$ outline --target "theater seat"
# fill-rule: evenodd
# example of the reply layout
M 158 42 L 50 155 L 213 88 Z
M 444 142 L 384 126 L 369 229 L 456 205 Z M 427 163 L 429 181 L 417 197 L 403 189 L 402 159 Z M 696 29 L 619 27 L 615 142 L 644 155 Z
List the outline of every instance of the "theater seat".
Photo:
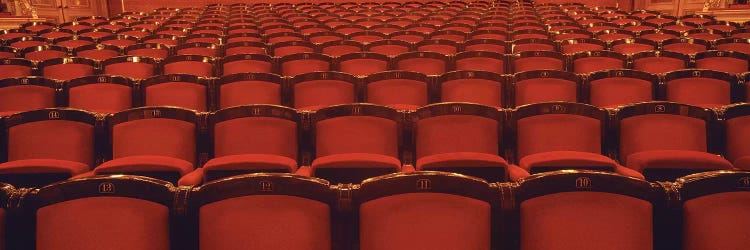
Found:
M 336 236 L 339 229 L 336 223 L 336 192 L 328 186 L 328 182 L 320 179 L 283 174 L 264 173 L 244 175 L 209 183 L 192 192 L 188 201 L 195 209 L 197 232 L 195 239 L 180 239 L 206 250 L 241 249 L 302 249 L 319 250 L 330 249 L 335 245 L 345 244 Z
M 715 149 L 710 147 L 711 123 L 715 122 L 716 116 L 713 111 L 689 105 L 665 102 L 648 102 L 621 107 L 615 115 L 615 123 L 617 127 L 619 150 L 619 160 L 624 166 L 643 173 L 648 180 L 671 180 L 692 173 L 710 170 L 727 170 L 732 169 L 731 163 L 720 156 L 713 153 Z
M 7 162 L 0 164 L 0 181 L 12 184 L 18 187 L 29 187 L 40 186 L 63 180 L 88 171 L 93 165 L 97 153 L 95 143 L 95 125 L 97 121 L 95 115 L 81 110 L 57 108 L 36 110 L 19 113 L 11 116 L 5 122 L 5 128 L 7 132 Z
M 479 179 L 433 171 L 421 171 L 409 173 L 388 175 L 381 178 L 364 181 L 357 192 L 358 196 L 353 205 L 358 217 L 357 227 L 359 231 L 358 240 L 360 249 L 367 250 L 390 249 L 470 249 L 483 250 L 492 249 L 492 238 L 495 234 L 492 229 L 492 209 L 498 205 L 492 198 L 493 194 L 487 183 Z
M 416 170 L 425 170 L 455 172 L 483 178 L 489 181 L 501 181 L 505 179 L 505 170 L 508 164 L 501 154 L 504 148 L 502 137 L 502 120 L 505 114 L 497 108 L 467 103 L 439 103 L 423 107 L 411 114 L 414 121 L 415 136 Z
M 269 105 L 248 105 L 219 110 L 209 116 L 209 127 L 213 148 L 213 159 L 209 160 L 203 167 L 208 181 L 235 174 L 261 172 L 280 172 L 293 173 L 297 171 L 298 147 L 298 125 L 300 118 L 295 110 L 281 106 Z
M 170 242 L 170 210 L 174 199 L 173 186 L 160 180 L 131 176 L 100 176 L 67 181 L 44 187 L 25 198 L 25 208 L 33 215 L 32 220 L 35 230 L 30 233 L 34 240 L 31 244 L 40 249 L 134 249 L 167 250 L 176 242 Z
M 179 178 L 193 170 L 197 160 L 197 142 L 198 116 L 194 111 L 172 107 L 144 107 L 131 109 L 116 113 L 106 119 L 111 137 L 109 144 L 111 148 L 111 155 L 107 156 L 107 161 L 94 169 L 94 174 L 134 174 L 154 177 L 176 183 Z
M 681 213 L 683 229 L 681 234 L 682 244 L 686 250 L 733 249 L 745 248 L 747 232 L 736 227 L 749 221 L 747 209 L 750 204 L 750 194 L 745 180 L 750 177 L 747 172 L 723 171 L 713 171 L 688 176 L 678 179 L 674 186 L 679 186 L 679 195 L 682 201 L 681 206 Z
M 522 180 L 515 192 L 520 216 L 520 249 L 529 250 L 553 250 L 576 249 L 584 250 L 605 249 L 621 250 L 632 249 L 652 249 L 658 239 L 654 236 L 656 231 L 655 222 L 658 216 L 655 212 L 661 205 L 664 194 L 651 187 L 649 182 L 610 173 L 586 171 L 560 171 L 528 177 Z
M 347 104 L 327 107 L 316 111 L 311 118 L 314 131 L 311 140 L 314 144 L 315 156 L 312 165 L 313 175 L 337 183 L 355 183 L 371 177 L 388 173 L 398 172 L 401 167 L 400 154 L 402 138 L 399 131 L 403 122 L 401 113 L 388 107 L 370 104 Z

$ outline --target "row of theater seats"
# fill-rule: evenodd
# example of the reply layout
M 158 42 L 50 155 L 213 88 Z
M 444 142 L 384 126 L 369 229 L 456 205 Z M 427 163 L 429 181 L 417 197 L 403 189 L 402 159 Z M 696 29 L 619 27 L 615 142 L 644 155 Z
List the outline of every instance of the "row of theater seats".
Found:
M 568 55 L 552 51 L 526 51 L 516 54 L 504 54 L 487 51 L 468 51 L 449 56 L 435 52 L 407 52 L 393 56 L 371 52 L 352 52 L 333 57 L 321 53 L 307 52 L 292 53 L 281 57 L 275 57 L 259 54 L 236 54 L 224 57 L 213 57 L 202 55 L 173 55 L 160 60 L 148 56 L 138 56 L 128 55 L 111 57 L 101 61 L 84 57 L 67 57 L 67 54 L 51 54 L 46 51 L 40 51 L 36 56 L 43 61 L 15 58 L 0 59 L 0 79 L 36 75 L 59 80 L 67 80 L 99 73 L 125 76 L 136 79 L 143 79 L 160 74 L 173 74 L 182 73 L 205 77 L 222 76 L 239 73 L 273 73 L 289 77 L 317 71 L 339 71 L 357 76 L 366 76 L 390 70 L 399 70 L 412 71 L 430 75 L 438 75 L 454 70 L 480 70 L 499 74 L 518 73 L 533 70 L 554 70 L 567 71 L 579 74 L 590 74 L 597 71 L 613 69 L 627 69 L 631 68 L 652 73 L 662 73 L 683 69 L 707 69 L 736 74 L 744 74 L 750 70 L 750 54 L 732 51 L 710 50 L 687 55 L 676 52 L 650 50 L 628 55 L 610 51 L 598 50 L 594 51 L 584 51 Z
M 71 107 L 98 113 L 114 113 L 139 106 L 175 106 L 205 112 L 243 105 L 262 104 L 282 105 L 301 110 L 315 110 L 330 105 L 365 102 L 387 106 L 400 110 L 413 110 L 432 103 L 447 102 L 468 102 L 497 107 L 516 107 L 533 103 L 559 101 L 587 103 L 601 108 L 614 108 L 632 103 L 661 100 L 683 103 L 708 108 L 715 108 L 734 103 L 748 102 L 750 73 L 742 77 L 720 71 L 691 69 L 677 70 L 661 75 L 636 70 L 616 69 L 596 72 L 585 76 L 563 71 L 547 70 L 534 70 L 508 75 L 482 71 L 454 71 L 434 76 L 408 71 L 386 71 L 360 77 L 340 72 L 311 72 L 289 78 L 269 73 L 236 73 L 217 78 L 207 78 L 184 74 L 155 75 L 142 80 L 110 75 L 95 75 L 61 81 L 40 77 L 25 77 L 0 79 L 0 116 L 36 109 L 59 107 Z M 121 72 L 137 73 L 136 67 L 122 62 Z
M 133 176 L 101 176 L 63 182 L 36 189 L 17 189 L 5 184 L 0 191 L 3 207 L 1 213 L 5 235 L 0 243 L 12 249 L 122 249 L 179 250 L 278 249 L 426 249 L 585 250 L 613 249 L 702 250 L 746 249 L 748 232 L 742 227 L 749 219 L 750 173 L 725 171 L 691 175 L 672 182 L 653 183 L 603 172 L 577 171 L 557 171 L 533 176 L 514 183 L 490 183 L 469 177 L 441 172 L 424 172 L 379 176 L 355 185 L 330 185 L 324 180 L 284 174 L 251 174 L 218 180 L 199 187 L 177 187 L 159 180 Z
M 237 106 L 206 114 L 173 107 L 142 107 L 104 116 L 73 109 L 44 109 L 15 114 L 2 119 L 5 130 L 2 154 L 7 160 L 0 164 L 0 180 L 18 186 L 42 186 L 51 182 L 100 174 L 135 174 L 155 177 L 175 183 L 192 185 L 247 172 L 284 172 L 324 178 L 334 183 L 355 183 L 367 178 L 387 173 L 438 170 L 467 174 L 492 181 L 517 180 L 534 173 L 563 169 L 596 169 L 651 180 L 671 180 L 692 173 L 710 170 L 750 169 L 750 149 L 746 142 L 750 126 L 750 105 L 745 104 L 726 107 L 718 112 L 689 105 L 665 102 L 648 102 L 622 107 L 613 113 L 586 104 L 554 102 L 527 105 L 511 110 L 466 103 L 439 103 L 406 112 L 372 104 L 351 104 L 326 107 L 315 112 L 298 112 L 287 107 L 268 105 Z

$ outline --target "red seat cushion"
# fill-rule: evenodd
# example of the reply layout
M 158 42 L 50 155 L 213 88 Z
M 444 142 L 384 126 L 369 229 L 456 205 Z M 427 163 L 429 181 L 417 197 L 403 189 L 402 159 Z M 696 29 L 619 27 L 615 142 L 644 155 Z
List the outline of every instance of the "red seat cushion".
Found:
M 520 160 L 519 165 L 522 168 L 528 171 L 535 167 L 611 167 L 613 171 L 616 166 L 616 162 L 612 159 L 603 155 L 588 152 L 570 151 L 550 151 L 527 155 Z
M 644 151 L 631 154 L 627 158 L 627 167 L 641 172 L 646 169 L 706 169 L 713 170 L 732 169 L 732 164 L 720 156 L 705 152 L 697 151 L 673 150 L 653 150 L 651 151 Z
M 401 166 L 400 160 L 394 157 L 380 154 L 362 153 L 344 153 L 342 154 L 335 154 L 316 158 L 312 164 L 312 169 L 325 168 L 392 168 L 398 171 Z
M 52 159 L 26 159 L 22 160 L 16 160 L 0 164 L 0 173 L 5 174 L 17 174 L 40 173 L 68 173 L 72 175 L 80 174 L 90 170 L 88 165 L 80 162 Z
M 204 166 L 205 171 L 218 170 L 250 170 L 259 169 L 263 170 L 274 169 L 282 169 L 287 171 L 293 173 L 297 170 L 297 164 L 296 160 L 285 156 L 266 154 L 241 154 L 237 155 L 230 155 L 216 158 L 209 160 Z
M 733 163 L 734 167 L 739 169 L 746 170 L 750 170 L 750 156 L 744 156 L 736 159 Z
M 442 168 L 463 167 L 491 167 L 506 168 L 508 165 L 507 161 L 498 155 L 475 152 L 451 152 L 447 153 L 442 153 L 425 156 L 418 159 L 416 169 L 421 170 Z
M 103 173 L 122 172 L 149 171 L 172 171 L 179 172 L 182 176 L 194 170 L 192 163 L 181 159 L 163 156 L 145 155 L 122 157 L 108 161 L 102 164 L 95 169 L 95 173 L 99 174 Z
M 508 174 L 511 181 L 517 181 L 521 179 L 525 178 L 531 175 L 531 174 L 522 168 L 516 165 L 509 165 L 507 169 Z

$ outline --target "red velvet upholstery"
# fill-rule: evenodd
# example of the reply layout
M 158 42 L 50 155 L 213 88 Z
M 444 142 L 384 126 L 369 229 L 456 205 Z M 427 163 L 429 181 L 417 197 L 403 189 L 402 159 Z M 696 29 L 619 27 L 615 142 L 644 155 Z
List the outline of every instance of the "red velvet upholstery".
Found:
M 684 61 L 680 59 L 667 57 L 648 57 L 646 58 L 635 59 L 633 62 L 633 69 L 647 72 L 657 74 L 661 74 L 676 70 L 685 69 L 686 67 Z
M 67 53 L 66 51 L 62 51 L 47 49 L 49 50 L 44 50 L 31 52 L 24 55 L 24 59 L 35 61 L 43 61 L 49 59 L 58 58 L 62 58 L 67 57 Z
M 0 65 L 0 79 L 9 78 L 21 77 L 28 76 L 32 75 L 32 68 L 30 67 L 25 66 L 21 65 Z
M 321 50 L 322 53 L 330 56 L 335 57 L 340 56 L 346 54 L 360 52 L 362 51 L 362 48 L 358 46 L 349 45 L 343 44 L 335 44 L 337 45 L 332 45 L 324 47 Z
M 549 57 L 523 57 L 513 60 L 513 66 L 514 72 L 520 72 L 534 70 L 564 70 L 564 63 L 561 59 L 557 58 Z
M 665 51 L 670 51 L 685 54 L 694 54 L 699 52 L 706 51 L 706 46 L 702 44 L 684 43 L 674 43 L 670 44 L 664 44 L 662 49 Z
M 200 111 L 207 111 L 207 93 L 206 86 L 201 84 L 186 82 L 166 82 L 145 87 L 145 106 L 175 106 Z
M 704 196 L 685 201 L 683 205 L 683 233 L 683 245 L 685 250 L 733 249 L 741 249 L 747 246 L 747 231 L 741 227 L 750 221 L 750 214 L 746 211 L 750 204 L 750 196 L 745 192 L 728 192 Z
M 90 165 L 79 162 L 66 160 L 52 159 L 21 159 L 7 162 L 0 164 L 0 173 L 7 174 L 28 174 L 51 173 L 64 173 L 72 176 L 84 173 L 90 170 Z
M 313 169 L 322 168 L 351 168 L 362 167 L 391 168 L 400 169 L 398 136 L 399 126 L 395 121 L 378 117 L 362 116 L 344 116 L 318 121 L 315 126 L 316 140 L 316 157 L 312 165 Z
M 278 47 L 273 50 L 273 52 L 274 56 L 278 57 L 282 57 L 288 55 L 300 53 L 310 53 L 315 52 L 314 48 L 306 46 L 301 45 L 297 46 L 289 46 Z
M 114 113 L 128 109 L 133 106 L 132 99 L 132 91 L 131 87 L 117 84 L 98 83 L 96 84 L 88 84 L 75 87 L 69 89 L 68 94 L 69 107 L 81 109 L 99 113 Z
M 383 249 L 468 249 L 485 250 L 490 249 L 491 229 L 490 221 L 491 213 L 490 205 L 483 201 L 455 195 L 436 193 L 408 193 L 384 197 L 368 201 L 360 205 L 359 216 L 360 249 L 364 250 Z
M 745 170 L 750 170 L 750 147 L 748 147 L 746 138 L 750 138 L 750 125 L 747 123 L 750 122 L 750 116 L 743 116 L 726 120 L 726 156 L 729 161 L 733 163 L 734 167 Z
M 610 166 L 614 168 L 616 162 L 606 157 L 601 155 L 601 124 L 599 120 L 583 116 L 563 114 L 546 114 L 519 119 L 517 123 L 517 156 L 520 161 L 519 167 L 529 170 L 534 167 L 540 167 L 561 166 L 565 167 L 586 166 Z M 586 131 L 583 133 L 570 133 L 571 130 L 580 131 Z
M 399 107 L 411 110 L 426 105 L 428 102 L 428 87 L 426 82 L 407 79 L 390 79 L 367 83 L 367 102 L 393 107 L 398 109 Z
M 519 81 L 514 84 L 515 88 L 515 105 L 517 106 L 534 103 L 557 101 L 577 102 L 577 84 L 568 80 L 551 78 L 537 78 L 535 79 L 531 79 Z
M 37 220 L 36 233 L 36 246 L 38 250 L 57 249 L 79 249 L 83 250 L 104 249 L 123 249 L 164 250 L 170 249 L 169 224 L 169 208 L 157 203 L 132 198 L 118 197 L 93 197 L 67 201 L 50 205 L 39 209 L 36 215 Z
M 23 111 L 35 110 L 38 109 L 55 107 L 55 89 L 49 87 L 32 85 L 21 85 L 17 86 L 0 87 L 0 114 L 5 115 Z
M 53 159 L 77 162 L 90 166 L 93 164 L 94 156 L 94 130 L 92 125 L 78 122 L 62 120 L 48 120 L 28 123 L 11 127 L 8 132 L 8 161 L 39 159 Z
M 62 80 L 69 80 L 80 77 L 94 75 L 94 67 L 90 65 L 82 64 L 58 64 L 56 65 L 51 65 L 47 66 L 42 69 L 42 76 L 53 79 Z
M 653 249 L 653 217 L 652 206 L 649 202 L 624 195 L 598 192 L 563 192 L 534 198 L 521 202 L 520 209 L 520 242 L 522 250 L 556 250 L 571 249 L 584 250 L 607 249 L 615 250 L 638 249 Z
M 224 84 L 219 87 L 220 96 L 219 103 L 219 108 L 224 108 L 248 104 L 272 104 L 281 105 L 281 85 L 277 83 L 273 83 L 261 81 L 238 81 L 227 84 Z
M 750 43 L 723 43 L 725 44 L 720 44 L 716 46 L 717 51 L 718 50 L 729 51 L 735 51 L 747 54 L 750 54 Z
M 330 71 L 330 61 L 325 61 L 315 60 L 309 59 L 311 60 L 297 60 L 285 62 L 281 64 L 281 71 L 282 75 L 287 76 L 293 76 L 305 73 L 313 72 L 318 71 Z
M 513 53 L 519 53 L 529 51 L 555 51 L 555 50 L 554 46 L 548 44 L 538 43 L 530 43 L 528 44 L 514 44 L 513 47 Z
M 589 73 L 597 71 L 613 69 L 618 69 L 625 68 L 625 62 L 617 58 L 601 57 L 589 57 L 587 58 L 580 58 L 573 61 L 573 67 L 575 73 Z
M 197 61 L 181 61 L 169 63 L 164 65 L 163 74 L 188 74 L 206 77 L 212 77 L 213 73 L 212 65 L 209 63 Z
M 469 102 L 476 103 L 488 106 L 501 107 L 503 98 L 503 89 L 501 84 L 495 81 L 483 79 L 460 79 L 441 82 L 441 102 Z
M 707 69 L 737 74 L 748 72 L 750 62 L 739 58 L 725 57 L 709 57 L 707 58 L 703 58 L 695 61 L 695 68 L 703 69 Z
M 115 57 L 120 55 L 120 52 L 115 50 L 105 49 L 91 49 L 87 50 L 82 50 L 75 53 L 75 56 L 80 57 L 87 58 L 95 60 L 103 61 L 107 59 Z
M 318 157 L 344 153 L 371 153 L 385 155 L 394 157 L 398 157 L 398 124 L 394 121 L 378 117 L 360 116 L 347 116 L 328 119 L 320 121 L 316 124 L 316 154 Z
M 137 79 L 145 79 L 154 76 L 155 70 L 155 65 L 149 63 L 137 62 L 127 62 L 125 63 L 116 63 L 107 65 L 103 67 L 104 70 L 104 74 L 125 76 L 130 78 Z
M 327 106 L 338 104 L 355 103 L 355 88 L 354 84 L 348 82 L 335 80 L 313 80 L 300 83 L 294 84 L 294 107 L 303 110 L 315 110 Z
M 633 43 L 629 44 L 625 43 L 626 44 L 619 44 L 612 47 L 612 51 L 626 55 L 633 54 L 640 52 L 649 51 L 655 50 L 654 46 L 647 44 Z
M 416 142 L 417 170 L 435 167 L 485 167 L 489 166 L 500 167 L 507 167 L 507 162 L 499 154 L 499 141 L 500 137 L 497 120 L 478 116 L 462 115 L 444 115 L 420 120 L 417 123 Z
M 455 66 L 456 70 L 474 70 L 487 71 L 496 73 L 501 74 L 505 74 L 505 63 L 502 59 L 487 57 L 467 57 L 469 58 L 464 58 L 455 61 Z
M 200 249 L 207 250 L 240 249 L 299 249 L 322 250 L 331 248 L 331 229 L 330 206 L 320 202 L 299 197 L 280 195 L 256 195 L 228 199 L 215 202 L 202 206 L 199 211 L 199 235 Z
M 339 71 L 351 74 L 357 76 L 365 76 L 376 73 L 388 70 L 388 62 L 386 61 L 375 59 L 350 59 L 339 62 Z
M 409 58 L 407 59 L 402 59 L 396 63 L 396 67 L 398 70 L 413 71 L 421 73 L 428 75 L 438 75 L 442 74 L 446 72 L 447 65 L 445 61 L 437 59 L 429 58 Z
M 693 168 L 704 169 L 728 169 L 732 167 L 730 163 L 719 156 L 707 153 L 706 124 L 701 120 L 683 116 L 664 114 L 650 114 L 623 119 L 620 123 L 620 159 L 629 169 L 642 170 L 650 168 L 680 168 L 689 169 Z
M 383 54 L 390 56 L 394 56 L 405 53 L 409 52 L 409 48 L 403 46 L 399 44 L 395 44 L 391 45 L 384 44 L 382 45 L 374 46 L 370 47 L 368 51 Z
M 283 169 L 293 173 L 297 167 L 297 124 L 291 121 L 276 118 L 256 117 L 249 117 L 220 122 L 214 128 L 214 158 L 205 164 L 204 169 L 255 169 L 259 168 L 266 169 Z
M 700 119 L 682 116 L 666 114 L 651 114 L 626 118 L 620 122 L 620 161 L 627 165 L 627 158 L 630 154 L 643 151 L 658 150 L 681 150 L 705 152 L 707 150 L 706 133 L 706 124 Z
M 579 44 L 570 44 L 562 45 L 561 48 L 561 52 L 565 54 L 573 54 L 586 51 L 595 51 L 602 50 L 606 49 L 602 46 L 598 44 L 577 43 Z
M 238 60 L 236 61 L 227 62 L 223 64 L 223 76 L 238 73 L 258 72 L 263 73 L 272 73 L 272 63 L 270 62 L 254 60 Z
M 675 150 L 651 150 L 647 151 L 643 151 L 631 154 L 627 158 L 627 167 L 637 171 L 642 171 L 646 169 L 669 169 L 673 168 L 690 169 L 719 170 L 728 170 L 733 168 L 730 162 L 721 157 L 721 156 L 699 151 Z
M 458 50 L 455 46 L 451 46 L 447 44 L 427 44 L 417 47 L 417 51 L 431 52 L 435 52 L 446 55 L 450 55 L 455 54 Z
M 127 52 L 127 55 L 151 57 L 157 59 L 163 59 L 167 58 L 168 54 L 168 51 L 164 49 L 135 49 Z
M 599 79 L 590 81 L 590 90 L 589 94 L 590 98 L 590 104 L 600 107 L 607 108 L 613 108 L 621 105 L 633 103 L 644 102 L 653 100 L 653 91 L 651 82 L 641 79 L 625 77 L 613 77 L 609 78 Z
M 672 80 L 666 83 L 667 91 L 667 100 L 680 103 L 695 105 L 708 108 L 719 107 L 731 103 L 731 88 L 730 83 L 718 79 L 706 78 L 683 78 Z
M 177 120 L 162 118 L 151 118 L 131 121 L 115 125 L 112 131 L 112 139 L 113 159 L 134 156 L 161 156 L 180 159 L 191 164 L 195 164 L 196 156 L 195 148 L 196 142 L 195 132 L 196 128 L 193 123 Z

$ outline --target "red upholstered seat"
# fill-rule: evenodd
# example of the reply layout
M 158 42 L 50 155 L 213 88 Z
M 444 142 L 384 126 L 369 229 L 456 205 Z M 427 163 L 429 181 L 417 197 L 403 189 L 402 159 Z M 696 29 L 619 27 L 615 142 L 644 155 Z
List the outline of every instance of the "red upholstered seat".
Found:
M 121 56 L 108 59 L 102 62 L 103 74 L 124 76 L 135 79 L 145 79 L 154 76 L 156 72 L 158 63 L 153 58 L 134 56 Z
M 571 59 L 572 63 L 573 71 L 580 74 L 587 73 L 591 73 L 597 71 L 615 69 L 622 69 L 626 68 L 627 57 L 624 55 L 616 52 L 606 51 L 589 51 L 587 52 L 583 52 L 573 55 Z
M 204 77 L 210 77 L 214 75 L 213 66 L 213 59 L 209 57 L 193 55 L 175 55 L 177 56 L 172 56 L 165 59 L 162 64 L 162 74 L 186 74 Z
M 558 52 L 546 51 L 527 51 L 516 54 L 513 58 L 511 63 L 514 73 L 537 70 L 555 70 L 562 71 L 566 69 L 566 60 L 564 56 Z
M 74 79 L 65 84 L 68 100 L 68 106 L 99 113 L 116 113 L 133 107 L 133 91 L 134 83 L 129 79 L 123 77 L 115 76 L 100 75 L 98 76 L 92 76 Z
M 505 74 L 508 59 L 502 54 L 494 52 L 484 51 L 469 51 L 467 52 L 462 52 L 454 56 L 455 68 L 457 70 L 471 70 L 486 71 L 501 74 Z
M 600 154 L 576 151 L 547 151 L 549 152 L 544 152 L 527 155 L 520 160 L 519 165 L 522 168 L 528 171 L 536 167 L 558 167 L 562 166 L 571 167 L 579 167 L 584 168 L 591 167 L 615 169 L 617 165 L 614 160 L 606 156 Z
M 194 169 L 193 164 L 185 160 L 167 156 L 151 155 L 136 155 L 132 156 L 120 157 L 106 162 L 100 165 L 94 170 L 96 174 L 114 173 L 157 171 L 177 172 L 181 175 L 185 175 Z
M 664 81 L 666 86 L 667 100 L 686 104 L 695 105 L 708 108 L 718 107 L 729 104 L 733 102 L 732 93 L 733 84 L 738 81 L 735 75 L 718 71 L 706 70 L 681 70 L 672 72 L 665 74 Z
M 647 72 L 655 74 L 663 74 L 671 71 L 685 69 L 690 59 L 688 55 L 680 53 L 668 51 L 650 51 L 646 52 L 642 52 L 631 55 L 633 67 L 633 69 Z
M 218 170 L 249 170 L 251 171 L 255 169 L 264 170 L 276 170 L 293 173 L 297 171 L 297 160 L 288 157 L 268 154 L 239 154 L 237 155 L 229 155 L 209 160 L 203 167 L 205 171 Z
M 649 102 L 622 107 L 618 112 L 615 119 L 619 127 L 619 160 L 624 166 L 644 173 L 648 179 L 653 180 L 663 179 L 668 180 L 689 173 L 710 170 L 724 170 L 733 168 L 730 162 L 715 154 L 709 146 L 709 134 L 707 128 L 715 117 L 714 113 L 710 110 L 688 105 L 663 102 Z
M 295 110 L 281 106 L 267 105 L 249 105 L 224 109 L 212 114 L 209 118 L 210 122 L 209 127 L 212 137 L 214 158 L 208 161 L 203 167 L 207 173 L 208 180 L 227 176 L 220 173 L 215 174 L 211 171 L 224 171 L 231 170 L 245 172 L 262 172 L 269 171 L 294 173 L 297 169 L 298 147 L 298 128 L 299 116 Z
M 209 109 L 208 88 L 209 83 L 208 79 L 192 75 L 178 74 L 165 74 L 152 77 L 145 80 L 141 83 L 143 92 L 144 102 L 146 106 L 173 106 L 200 111 L 206 111 Z
M 176 183 L 179 177 L 188 173 L 193 170 L 197 159 L 197 128 L 198 118 L 194 111 L 171 107 L 142 107 L 116 113 L 108 117 L 109 131 L 111 138 L 111 155 L 107 156 L 108 161 L 96 168 L 94 173 L 116 173 L 121 174 L 133 173 L 157 176 Z
M 401 122 L 400 113 L 393 109 L 371 104 L 350 104 L 333 106 L 318 110 L 313 115 L 314 138 L 312 140 L 315 146 L 315 158 L 312 163 L 313 175 L 333 181 L 345 183 L 358 182 L 366 178 L 387 173 L 399 172 L 401 165 L 399 155 L 401 136 L 399 132 Z
M 301 74 L 309 73 L 317 71 L 329 71 L 331 68 L 331 64 L 332 58 L 326 55 L 313 53 L 298 53 L 285 56 L 279 59 L 281 71 L 280 71 L 283 76 L 295 76 Z
M 675 150 L 651 150 L 631 154 L 627 157 L 628 167 L 637 171 L 642 171 L 645 169 L 650 169 L 673 168 L 678 165 L 681 168 L 711 170 L 722 169 L 731 169 L 733 165 L 725 159 L 718 155 L 708 153 L 699 151 Z
M 514 106 L 518 106 L 535 103 L 557 101 L 576 102 L 578 99 L 578 90 L 581 83 L 580 78 L 573 73 L 561 71 L 541 70 L 534 70 L 514 74 L 513 86 L 515 90 Z
M 448 62 L 447 56 L 434 52 L 411 52 L 407 53 L 401 54 L 393 58 L 393 63 L 394 61 L 396 70 L 413 71 L 429 75 L 439 75 L 447 72 Z
M 491 204 L 486 196 L 477 195 L 485 192 L 488 185 L 484 182 L 469 178 L 435 172 L 413 172 L 408 174 L 398 174 L 363 183 L 359 191 L 368 200 L 359 200 L 354 205 L 358 216 L 359 244 L 361 249 L 467 249 L 486 250 L 491 248 Z M 420 191 L 418 185 L 414 185 L 419 179 L 444 188 L 440 192 Z M 381 192 L 388 188 L 391 192 Z
M 96 65 L 96 61 L 90 59 L 74 57 L 69 57 L 65 58 L 55 58 L 46 60 L 39 63 L 38 67 L 41 71 L 43 76 L 47 78 L 61 80 L 67 80 L 87 76 L 94 75 Z
M 705 52 L 700 52 L 694 55 L 695 61 L 695 68 L 702 69 L 706 69 L 736 74 L 740 74 L 750 70 L 750 55 L 739 52 L 715 51 L 703 51 Z
M 7 162 L 0 165 L 0 178 L 5 182 L 25 187 L 39 185 L 46 185 L 56 181 L 60 181 L 75 175 L 88 171 L 94 163 L 96 153 L 94 125 L 97 121 L 94 115 L 85 111 L 70 109 L 41 109 L 11 115 L 5 123 L 7 146 Z M 54 174 L 58 177 L 44 177 L 40 174 Z
M 120 177 L 93 177 L 60 183 L 44 187 L 28 198 L 44 200 L 34 207 L 27 207 L 37 225 L 31 230 L 36 249 L 141 249 L 164 250 L 170 249 L 170 236 L 170 210 L 174 195 L 172 191 L 175 187 L 157 180 L 124 176 Z M 108 184 L 112 192 L 103 194 L 107 189 L 91 189 L 101 184 Z M 65 195 L 74 192 L 75 196 Z M 98 209 L 105 206 L 109 209 Z
M 56 83 L 51 80 L 39 77 L 26 77 L 22 78 L 12 78 L 0 80 L 0 112 L 1 116 L 9 115 L 18 112 L 47 108 L 51 108 L 56 106 L 55 101 L 56 100 L 55 93 Z
M 441 102 L 467 102 L 476 103 L 488 106 L 499 107 L 505 106 L 506 98 L 503 96 L 508 92 L 510 80 L 507 78 L 495 73 L 479 71 L 456 71 L 444 74 L 437 80 L 439 81 L 441 93 L 440 92 Z
M 402 109 L 413 110 L 428 103 L 428 79 L 426 75 L 408 71 L 389 71 L 377 73 L 365 78 L 366 92 L 366 102 L 392 107 L 398 109 Z
M 743 186 L 737 184 L 738 180 L 742 180 L 748 177 L 747 172 L 716 171 L 703 174 L 697 174 L 686 177 L 678 181 L 680 188 L 680 195 L 683 201 L 681 218 L 683 225 L 682 236 L 684 249 L 692 250 L 709 249 L 739 249 L 744 247 L 746 243 L 745 239 L 746 233 L 739 225 L 750 220 L 747 213 L 747 209 L 750 204 L 750 197 Z
M 14 160 L 0 164 L 0 174 L 26 174 L 63 173 L 68 174 L 71 176 L 85 172 L 90 170 L 90 166 L 81 162 L 58 159 L 22 159 L 20 160 Z
M 750 134 L 748 123 L 750 120 L 748 114 L 748 104 L 741 104 L 739 105 L 734 105 L 727 108 L 724 113 L 725 124 L 724 137 L 726 139 L 724 147 L 727 159 L 733 164 L 735 168 L 745 170 L 750 169 L 750 149 L 745 142 Z
M 335 64 L 337 65 L 339 71 L 357 76 L 366 76 L 388 70 L 390 58 L 383 54 L 367 52 L 354 52 L 356 53 L 351 53 L 339 55 L 335 60 Z
M 630 249 L 652 249 L 657 240 L 654 234 L 656 230 L 653 222 L 656 216 L 653 209 L 662 201 L 652 198 L 660 195 L 650 188 L 651 183 L 636 180 L 618 175 L 592 172 L 570 172 L 558 172 L 525 178 L 517 191 L 525 194 L 515 198 L 520 204 L 520 244 L 522 249 L 531 250 L 547 250 L 580 249 L 584 250 L 605 249 L 621 250 Z M 576 180 L 589 180 L 593 184 L 584 190 L 575 188 Z
M 218 108 L 221 109 L 235 106 L 251 104 L 271 104 L 282 105 L 282 79 L 279 75 L 264 73 L 238 73 L 224 76 L 218 80 L 216 85 L 218 96 Z
M 10 59 L 6 59 L 0 60 L 0 79 L 12 78 L 19 77 L 31 76 L 34 65 L 34 63 L 28 60 L 17 58 L 12 58 Z
M 340 104 L 352 103 L 356 102 L 355 86 L 356 78 L 351 75 L 339 72 L 312 72 L 296 76 L 291 79 L 293 86 L 293 100 L 295 108 L 303 110 L 315 110 L 326 106 Z
M 560 169 L 579 169 L 594 168 L 598 170 L 614 171 L 617 165 L 615 161 L 603 155 L 605 143 L 605 136 L 603 132 L 606 125 L 607 117 L 606 111 L 589 105 L 574 103 L 552 102 L 526 105 L 515 110 L 514 124 L 516 136 L 516 157 L 520 167 L 532 173 Z M 582 131 L 582 133 L 570 134 L 570 130 Z
M 416 170 L 455 171 L 466 174 L 480 177 L 491 181 L 504 180 L 507 163 L 500 155 L 502 134 L 500 126 L 503 113 L 495 108 L 476 104 L 462 103 L 442 103 L 425 106 L 419 109 L 413 115 L 416 120 L 415 128 L 416 146 Z
M 611 70 L 596 72 L 589 76 L 588 86 L 589 92 L 590 104 L 604 108 L 613 108 L 622 105 L 654 100 L 654 91 L 659 81 L 658 76 L 644 72 L 629 70 Z
M 401 162 L 398 158 L 391 156 L 378 154 L 364 153 L 344 153 L 340 154 L 330 155 L 315 158 L 312 164 L 312 168 L 316 170 L 326 168 L 330 168 L 334 169 L 339 168 L 361 168 L 365 169 L 369 168 L 392 169 L 394 172 L 399 170 L 401 166 Z
M 222 71 L 222 76 L 239 73 L 273 73 L 273 67 L 272 58 L 269 56 L 257 54 L 235 54 L 233 55 L 229 55 L 222 58 L 220 64 Z
M 335 208 L 335 193 L 330 190 L 328 184 L 319 179 L 298 177 L 287 174 L 258 174 L 256 175 L 247 175 L 215 181 L 205 185 L 190 198 L 190 204 L 196 204 L 198 247 L 207 250 L 233 249 L 306 249 L 317 250 L 330 249 L 332 245 L 337 244 L 332 235 L 335 229 L 332 215 Z M 263 183 L 273 183 L 273 188 L 260 192 L 256 187 L 260 187 Z M 230 195 L 224 190 L 233 190 Z

